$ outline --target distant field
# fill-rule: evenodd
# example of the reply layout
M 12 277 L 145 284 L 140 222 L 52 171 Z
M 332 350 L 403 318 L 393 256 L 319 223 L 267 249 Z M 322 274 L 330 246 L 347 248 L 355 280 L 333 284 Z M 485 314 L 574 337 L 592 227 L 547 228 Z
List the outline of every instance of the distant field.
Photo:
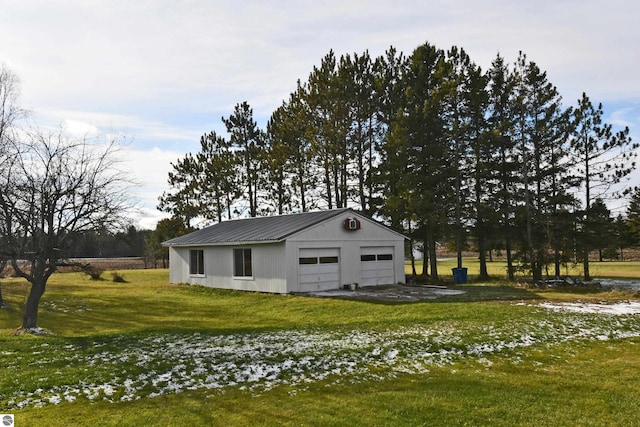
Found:
M 640 278 L 640 261 L 608 261 L 602 262 L 592 261 L 590 264 L 590 272 L 592 277 L 615 278 Z M 486 263 L 489 275 L 495 278 L 507 278 L 506 261 L 495 261 Z M 443 278 L 452 276 L 452 268 L 456 267 L 457 263 L 456 259 L 448 259 L 443 261 L 438 261 L 438 272 Z M 477 258 L 464 258 L 462 266 L 468 268 L 468 274 L 472 280 L 474 276 L 479 275 L 479 262 Z M 562 268 L 562 274 L 566 276 L 581 277 L 582 273 L 582 265 L 574 265 L 572 264 Z M 412 274 L 411 265 L 409 261 L 405 261 L 405 274 Z M 415 262 L 418 274 L 422 273 L 422 259 Z M 528 277 L 523 273 L 517 273 L 516 276 L 522 278 Z M 550 265 L 549 275 L 553 275 L 553 267 Z
M 430 301 L 398 303 L 253 293 L 168 284 L 168 270 L 121 270 L 127 283 L 113 283 L 107 271 L 103 280 L 93 281 L 78 272 L 53 275 L 41 305 L 39 325 L 53 333 L 48 336 L 12 336 L 12 331 L 19 325 L 28 287 L 24 280 L 6 279 L 0 283 L 9 307 L 0 312 L 0 413 L 15 414 L 16 426 L 234 426 L 311 425 L 356 426 L 477 425 L 508 426 L 639 425 L 640 327 L 640 305 L 634 292 L 560 289 L 540 290 L 495 282 L 457 286 L 467 292 Z M 615 304 L 617 316 L 600 311 L 602 303 Z

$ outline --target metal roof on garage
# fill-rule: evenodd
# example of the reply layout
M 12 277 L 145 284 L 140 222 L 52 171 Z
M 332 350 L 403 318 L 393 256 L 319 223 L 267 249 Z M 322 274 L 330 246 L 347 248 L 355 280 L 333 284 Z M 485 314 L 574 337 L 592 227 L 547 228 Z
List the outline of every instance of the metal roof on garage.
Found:
M 321 211 L 275 216 L 240 219 L 225 221 L 216 224 L 170 240 L 163 242 L 163 246 L 182 246 L 215 245 L 238 243 L 256 243 L 279 242 L 291 235 L 312 226 L 323 222 L 347 211 L 352 211 L 351 207 Z

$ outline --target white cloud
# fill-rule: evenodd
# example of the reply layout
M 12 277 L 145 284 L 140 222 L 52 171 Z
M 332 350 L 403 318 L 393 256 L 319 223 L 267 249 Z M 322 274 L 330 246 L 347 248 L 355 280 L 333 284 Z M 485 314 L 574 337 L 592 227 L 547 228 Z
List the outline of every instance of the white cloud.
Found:
M 89 138 L 98 136 L 99 131 L 96 126 L 86 122 L 76 120 L 68 119 L 64 119 L 63 124 L 64 129 L 73 136 L 78 138 L 89 137 Z
M 150 230 L 154 230 L 158 222 L 163 219 L 170 217 L 170 215 L 159 211 L 155 209 L 144 208 L 140 208 L 129 215 L 133 224 L 137 229 Z

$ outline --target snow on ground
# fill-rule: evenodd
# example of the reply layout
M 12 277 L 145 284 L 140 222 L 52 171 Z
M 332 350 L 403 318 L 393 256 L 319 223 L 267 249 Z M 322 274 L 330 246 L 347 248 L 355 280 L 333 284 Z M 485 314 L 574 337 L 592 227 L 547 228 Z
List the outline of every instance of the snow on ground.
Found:
M 640 280 L 630 279 L 617 279 L 597 278 L 592 281 L 601 284 L 604 288 L 611 289 L 621 289 L 640 290 Z
M 582 303 L 541 303 L 539 306 L 556 311 L 563 311 L 583 313 L 594 313 L 618 315 L 631 315 L 640 313 L 640 301 L 631 301 L 627 302 L 624 302 L 612 304 Z
M 33 349 L 36 360 L 15 354 L 3 359 L 3 368 L 19 372 L 37 372 L 38 366 L 68 366 L 77 374 L 61 376 L 54 384 L 26 390 L 21 387 L 11 390 L 0 390 L 0 411 L 68 402 L 81 398 L 90 400 L 127 401 L 193 390 L 208 390 L 212 393 L 222 393 L 229 388 L 239 388 L 258 393 L 280 386 L 288 387 L 292 394 L 305 389 L 309 383 L 322 381 L 332 384 L 391 378 L 401 373 L 424 375 L 434 368 L 449 366 L 463 359 L 476 362 L 483 367 L 490 366 L 489 357 L 502 355 L 515 364 L 521 362 L 520 352 L 527 347 L 541 345 L 548 346 L 568 341 L 587 340 L 605 340 L 640 337 L 640 323 L 635 315 L 640 312 L 640 301 L 615 304 L 544 303 L 530 306 L 533 314 L 517 324 L 499 325 L 458 324 L 454 327 L 447 322 L 384 330 L 319 331 L 295 330 L 227 335 L 189 334 L 168 334 L 138 337 L 123 337 L 83 344 L 45 343 Z M 538 310 L 549 311 L 541 322 Z M 50 378 L 41 378 L 42 384 L 51 384 Z

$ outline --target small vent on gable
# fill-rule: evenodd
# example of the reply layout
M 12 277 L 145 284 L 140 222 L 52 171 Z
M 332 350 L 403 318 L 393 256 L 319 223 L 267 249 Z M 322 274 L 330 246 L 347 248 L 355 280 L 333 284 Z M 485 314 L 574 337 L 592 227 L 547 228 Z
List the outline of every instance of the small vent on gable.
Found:
M 355 218 L 346 218 L 344 222 L 344 228 L 349 231 L 355 231 L 360 229 L 361 228 L 361 224 L 359 220 Z

